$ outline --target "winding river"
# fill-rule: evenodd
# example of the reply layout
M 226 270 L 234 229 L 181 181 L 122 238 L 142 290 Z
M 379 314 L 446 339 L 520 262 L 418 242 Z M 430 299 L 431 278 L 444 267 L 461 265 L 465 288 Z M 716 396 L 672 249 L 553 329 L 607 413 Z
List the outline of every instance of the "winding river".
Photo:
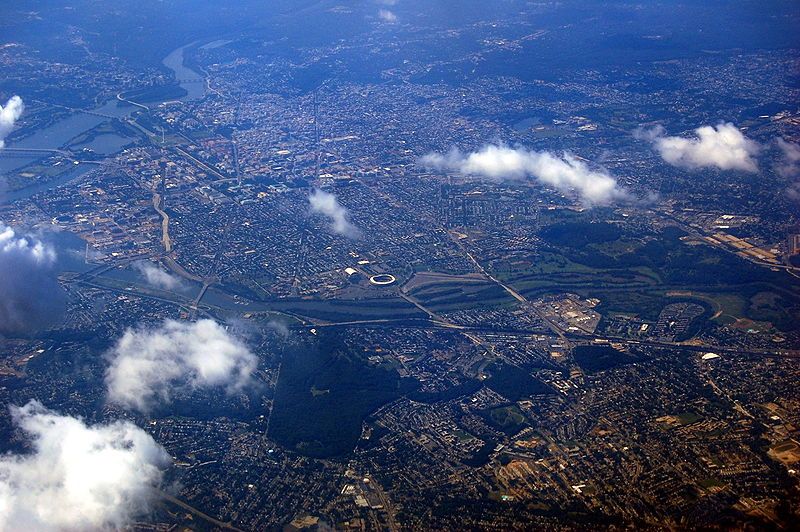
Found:
M 77 111 L 16 142 L 7 143 L 7 148 L 12 148 L 3 156 L 0 151 L 0 177 L 40 159 L 45 155 L 13 153 L 13 149 L 38 149 L 51 150 L 63 147 L 76 137 L 114 118 L 119 119 L 126 118 L 139 108 L 121 101 L 115 97 L 94 108 L 84 111 Z M 172 72 L 188 94 L 180 100 L 187 101 L 201 98 L 205 95 L 206 83 L 202 75 L 184 65 L 184 55 L 186 49 L 197 46 L 198 40 L 178 48 L 169 53 L 161 63 Z M 44 190 L 53 188 L 76 178 L 89 169 L 92 165 L 81 165 L 56 179 L 40 185 L 36 185 L 5 194 L 0 202 L 9 202 L 29 197 Z M 125 137 L 112 133 L 106 133 L 81 146 L 89 147 L 103 155 L 111 155 L 126 145 L 128 141 Z M 212 45 L 220 41 L 211 41 Z

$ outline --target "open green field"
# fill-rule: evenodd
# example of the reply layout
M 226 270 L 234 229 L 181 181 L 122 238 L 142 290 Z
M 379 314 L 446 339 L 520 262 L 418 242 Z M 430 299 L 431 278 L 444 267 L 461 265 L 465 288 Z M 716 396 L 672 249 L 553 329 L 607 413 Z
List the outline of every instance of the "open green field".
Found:
M 526 418 L 520 409 L 515 405 L 509 405 L 488 410 L 483 413 L 483 417 L 487 422 L 503 432 L 507 434 L 513 434 L 526 427 Z
M 177 83 L 171 85 L 167 85 L 138 89 L 127 92 L 122 95 L 125 99 L 140 103 L 146 104 L 178 99 L 185 96 L 189 93 Z
M 547 385 L 533 376 L 527 371 L 517 367 L 504 363 L 496 363 L 487 370 L 491 373 L 491 377 L 485 382 L 486 386 L 508 399 L 515 402 L 521 399 L 529 397 L 533 395 L 549 395 L 556 392 Z
M 100 125 L 73 138 L 67 146 L 67 148 L 74 150 L 80 149 L 85 145 L 89 144 L 96 139 L 105 135 L 118 136 L 124 138 L 129 143 L 141 137 L 141 132 L 131 127 L 124 122 L 120 121 L 109 121 L 100 124 Z
M 695 299 L 713 307 L 712 319 L 719 324 L 733 324 L 744 329 L 768 330 L 773 327 L 783 331 L 793 330 L 800 326 L 800 281 L 785 272 L 760 267 L 727 252 L 704 245 L 689 245 L 684 240 L 685 232 L 670 226 L 658 233 L 641 234 L 625 228 L 624 223 L 593 222 L 590 214 L 562 210 L 546 213 L 552 223 L 541 230 L 542 249 L 528 261 L 499 261 L 492 265 L 493 274 L 527 297 L 532 298 L 551 293 L 574 292 L 586 297 L 597 297 L 602 301 L 597 310 L 604 314 L 624 314 L 654 321 L 664 306 L 680 299 Z
M 289 300 L 278 300 L 269 303 L 270 309 L 301 316 L 314 320 L 329 322 L 339 322 L 388 319 L 396 320 L 411 319 L 427 319 L 427 315 L 415 306 L 401 298 L 388 297 L 381 298 L 358 300 L 303 300 L 299 299 Z
M 407 294 L 435 312 L 442 312 L 483 307 L 491 307 L 514 304 L 515 300 L 501 287 L 479 276 L 471 275 L 459 276 L 425 272 L 415 274 L 402 288 Z
M 796 321 L 798 317 L 796 303 L 792 304 L 793 298 L 790 292 L 766 284 L 754 283 L 739 288 L 736 292 L 691 292 L 689 297 L 703 301 L 712 305 L 714 312 L 712 319 L 719 324 L 730 325 L 745 329 L 768 330 L 774 327 L 780 330 L 793 330 L 797 325 Z
M 368 299 L 306 299 L 296 298 L 274 299 L 260 299 L 252 292 L 245 292 L 246 287 L 238 287 L 237 293 L 212 287 L 206 293 L 201 303 L 228 311 L 241 312 L 255 312 L 260 313 L 268 311 L 286 313 L 312 322 L 327 323 L 334 323 L 367 320 L 389 320 L 428 319 L 427 315 L 411 303 L 399 297 L 387 297 Z

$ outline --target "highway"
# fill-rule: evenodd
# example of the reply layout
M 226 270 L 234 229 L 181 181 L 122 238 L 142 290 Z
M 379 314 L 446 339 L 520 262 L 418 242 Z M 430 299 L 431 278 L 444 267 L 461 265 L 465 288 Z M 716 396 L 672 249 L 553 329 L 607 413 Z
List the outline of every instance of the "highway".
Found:
M 703 353 L 710 352 L 773 358 L 800 358 L 800 350 L 745 348 L 705 344 L 701 345 L 653 340 L 638 340 L 620 337 L 591 334 L 580 334 L 570 333 L 563 336 L 572 343 L 578 342 L 595 343 L 611 343 L 634 347 L 640 346 L 666 348 L 676 348 L 694 352 Z M 531 337 L 540 336 L 547 336 L 551 333 L 545 330 L 527 329 L 503 329 L 488 327 L 477 327 L 460 325 L 436 320 L 417 320 L 412 322 L 407 319 L 396 320 L 390 319 L 346 321 L 312 325 L 317 328 L 354 327 L 412 328 L 429 329 L 455 328 L 466 334 L 527 336 Z M 306 328 L 309 326 L 303 325 L 289 328 Z
M 516 291 L 490 274 L 461 243 L 457 237 L 448 232 L 452 237 L 454 242 L 484 276 L 492 282 L 499 286 L 519 302 L 528 303 L 527 299 Z M 547 324 L 551 331 L 557 335 L 565 346 L 569 347 L 569 342 L 561 329 L 534 306 L 532 304 L 530 307 L 537 317 Z
M 244 531 L 232 525 L 232 524 L 220 521 L 204 513 L 192 506 L 163 491 L 158 491 L 161 498 L 185 510 L 219 528 L 226 530 L 231 530 L 237 532 L 244 532 Z

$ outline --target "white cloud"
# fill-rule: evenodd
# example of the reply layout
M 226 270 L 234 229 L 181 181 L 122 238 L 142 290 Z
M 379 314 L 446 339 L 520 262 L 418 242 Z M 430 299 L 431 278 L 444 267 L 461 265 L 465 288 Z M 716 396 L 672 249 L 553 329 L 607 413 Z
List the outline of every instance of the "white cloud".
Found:
M 132 262 L 132 267 L 143 275 L 147 283 L 154 287 L 165 290 L 173 290 L 180 287 L 182 283 L 181 279 L 167 272 L 151 262 L 147 260 Z
M 346 208 L 341 205 L 335 195 L 315 188 L 309 197 L 311 212 L 320 213 L 328 217 L 331 222 L 331 228 L 335 233 L 352 238 L 357 237 L 359 233 L 358 229 L 349 220 L 349 214 Z
M 782 159 L 776 164 L 775 168 L 778 174 L 787 179 L 796 181 L 789 184 L 787 191 L 788 196 L 795 200 L 800 200 L 800 182 L 794 180 L 800 175 L 800 145 L 785 140 L 781 138 L 777 138 L 776 143 L 781 151 Z
M 12 228 L 0 221 L 0 334 L 29 332 L 50 324 L 51 320 L 62 312 L 65 301 L 64 293 L 58 284 L 53 268 L 56 258 L 56 252 L 52 247 L 34 236 L 20 234 Z
M 447 170 L 499 180 L 509 179 L 516 180 L 532 177 L 561 191 L 575 191 L 585 204 L 604 204 L 614 200 L 628 198 L 627 192 L 619 186 L 615 178 L 603 170 L 591 169 L 585 162 L 566 152 L 560 156 L 545 151 L 541 152 L 499 145 L 486 145 L 478 151 L 466 154 L 454 149 L 446 154 L 431 153 L 420 159 L 424 165 L 441 170 Z
M 5 146 L 4 140 L 11 131 L 15 123 L 22 113 L 24 109 L 24 105 L 22 99 L 18 96 L 12 96 L 7 102 L 5 106 L 0 106 L 0 150 Z
M 389 23 L 393 23 L 397 22 L 398 18 L 395 13 L 390 10 L 386 9 L 380 9 L 378 13 L 379 18 L 383 21 Z
M 800 145 L 787 141 L 781 138 L 777 138 L 776 142 L 782 153 L 782 161 L 777 165 L 776 169 L 780 176 L 790 178 L 800 175 Z
M 34 237 L 18 235 L 14 229 L 0 222 L 0 253 L 5 254 L 18 254 L 23 255 L 29 259 L 32 263 L 39 264 L 50 264 L 55 260 L 56 256 L 55 251 L 49 246 Z
M 651 127 L 640 126 L 633 131 L 633 137 L 639 140 L 643 140 L 651 143 L 656 141 L 657 139 L 665 136 L 666 132 L 665 128 L 661 125 L 656 125 Z
M 89 426 L 81 419 L 57 414 L 43 407 L 39 402 L 32 401 L 23 407 L 10 407 L 14 422 L 31 437 L 32 452 L 28 454 L 7 454 L 0 457 L 0 531 L 35 530 L 39 531 L 119 529 L 130 523 L 133 518 L 147 511 L 162 477 L 162 470 L 171 463 L 168 454 L 144 431 L 128 422 Z
M 158 402 L 170 402 L 174 391 L 191 391 L 204 388 L 223 387 L 230 393 L 240 392 L 252 384 L 251 374 L 257 367 L 258 359 L 241 341 L 231 335 L 218 323 L 208 318 L 191 323 L 167 320 L 158 328 L 128 329 L 108 355 L 110 364 L 105 377 L 109 401 L 142 412 L 147 412 Z
M 723 170 L 740 170 L 750 172 L 759 171 L 755 157 L 760 149 L 759 144 L 747 138 L 731 123 L 721 123 L 716 126 L 703 126 L 694 130 L 695 136 L 690 138 L 675 136 L 665 136 L 664 128 L 658 127 L 646 132 L 640 133 L 638 137 L 653 142 L 655 148 L 664 161 L 674 166 L 692 169 L 714 167 Z

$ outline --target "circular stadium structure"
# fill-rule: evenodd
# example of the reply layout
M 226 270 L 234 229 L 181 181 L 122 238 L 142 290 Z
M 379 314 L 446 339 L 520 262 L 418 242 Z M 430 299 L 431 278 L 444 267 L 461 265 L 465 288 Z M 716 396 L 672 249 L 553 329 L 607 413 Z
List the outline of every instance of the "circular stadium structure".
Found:
M 393 284 L 396 280 L 395 276 L 388 274 L 378 274 L 372 276 L 369 280 L 371 284 L 380 286 L 384 286 Z

